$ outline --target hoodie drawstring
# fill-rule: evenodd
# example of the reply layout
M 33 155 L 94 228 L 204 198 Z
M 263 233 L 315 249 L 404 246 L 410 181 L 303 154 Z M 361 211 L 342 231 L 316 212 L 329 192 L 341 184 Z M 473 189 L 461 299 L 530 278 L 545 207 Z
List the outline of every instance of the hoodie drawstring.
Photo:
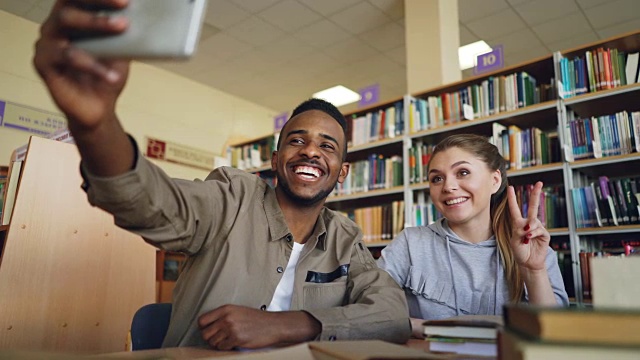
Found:
M 447 248 L 448 259 L 452 282 L 454 295 L 454 301 L 456 309 L 456 316 L 460 316 L 460 310 L 459 310 L 457 293 L 456 288 L 455 278 L 452 265 L 451 256 L 450 244 L 448 235 L 445 235 L 445 237 Z
M 449 235 L 445 235 L 445 239 L 447 248 L 448 261 L 450 270 L 452 284 L 454 295 L 454 302 L 456 310 L 456 316 L 460 316 L 460 310 L 458 305 L 458 301 L 456 285 L 454 273 L 452 264 L 450 244 Z M 498 297 L 500 286 L 500 253 L 499 249 L 496 249 L 496 260 L 495 273 L 494 296 L 494 302 L 493 306 L 494 310 L 493 314 L 498 314 L 497 309 L 498 311 L 497 303 L 498 305 Z
M 496 246 L 496 268 L 495 281 L 494 302 L 494 314 L 497 314 L 498 292 L 500 288 L 500 250 L 498 246 Z

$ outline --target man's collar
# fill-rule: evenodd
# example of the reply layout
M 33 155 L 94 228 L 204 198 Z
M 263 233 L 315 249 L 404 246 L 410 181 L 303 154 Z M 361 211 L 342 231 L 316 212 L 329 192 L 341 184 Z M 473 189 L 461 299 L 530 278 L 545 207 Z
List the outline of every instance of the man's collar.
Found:
M 265 190 L 263 205 L 269 226 L 270 236 L 270 241 L 280 240 L 291 235 L 284 216 L 278 203 L 275 190 L 267 186 Z M 324 215 L 327 209 L 323 207 L 319 215 L 309 240 L 315 242 L 317 238 L 317 243 L 315 246 L 319 249 L 326 250 L 326 228 Z

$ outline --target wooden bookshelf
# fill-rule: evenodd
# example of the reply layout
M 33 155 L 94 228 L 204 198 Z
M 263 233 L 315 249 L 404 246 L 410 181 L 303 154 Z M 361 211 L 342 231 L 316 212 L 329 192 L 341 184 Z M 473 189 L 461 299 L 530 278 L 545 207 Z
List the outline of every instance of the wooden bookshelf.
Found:
M 135 311 L 144 305 L 154 301 L 154 249 L 140 238 L 114 225 L 112 216 L 90 205 L 81 186 L 83 181 L 79 172 L 80 157 L 74 145 L 32 136 L 23 165 L 11 223 L 0 232 L 0 237 L 5 237 L 0 267 L 0 349 L 22 348 L 34 351 L 55 351 L 93 353 L 121 351 Z

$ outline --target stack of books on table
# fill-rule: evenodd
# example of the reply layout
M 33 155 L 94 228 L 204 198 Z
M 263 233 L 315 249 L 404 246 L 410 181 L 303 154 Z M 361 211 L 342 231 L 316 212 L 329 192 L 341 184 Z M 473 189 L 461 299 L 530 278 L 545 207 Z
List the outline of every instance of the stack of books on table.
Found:
M 504 328 L 500 330 L 498 338 L 499 348 L 498 359 L 518 360 L 539 359 L 551 360 L 558 359 L 614 359 L 618 360 L 631 359 L 640 359 L 640 309 L 610 308 L 576 308 L 538 307 L 530 305 L 519 304 L 506 306 L 504 314 Z
M 455 317 L 439 320 L 431 320 L 423 322 L 425 340 L 429 342 L 429 351 L 439 353 L 453 353 L 463 355 L 467 355 L 497 357 L 497 346 L 496 342 L 498 329 L 502 324 L 502 318 L 498 316 L 474 315 L 463 315 Z

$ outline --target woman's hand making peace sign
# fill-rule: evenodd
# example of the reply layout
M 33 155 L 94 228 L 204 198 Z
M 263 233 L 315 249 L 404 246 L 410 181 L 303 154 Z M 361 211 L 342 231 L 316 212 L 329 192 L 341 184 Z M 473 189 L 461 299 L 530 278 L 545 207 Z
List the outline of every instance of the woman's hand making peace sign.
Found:
M 527 217 L 523 217 L 517 202 L 514 188 L 511 186 L 507 189 L 508 205 L 511 217 L 512 225 L 512 232 L 510 243 L 517 264 L 530 270 L 541 270 L 545 269 L 545 261 L 550 241 L 550 237 L 549 233 L 537 217 L 538 213 L 541 192 L 543 186 L 542 182 L 537 182 L 531 192 L 528 204 L 528 212 Z

